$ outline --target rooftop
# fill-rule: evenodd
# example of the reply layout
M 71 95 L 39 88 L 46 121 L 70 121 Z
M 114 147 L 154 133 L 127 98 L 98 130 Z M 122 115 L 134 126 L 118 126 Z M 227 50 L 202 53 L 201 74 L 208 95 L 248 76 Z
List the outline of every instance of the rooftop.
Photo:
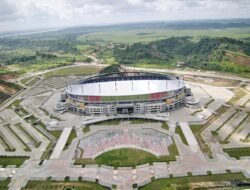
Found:
M 118 96 L 139 95 L 155 93 L 156 93 L 168 91 L 177 90 L 184 87 L 185 85 L 184 81 L 175 79 L 173 80 L 131 80 L 115 81 L 97 82 L 93 83 L 77 84 L 73 84 L 67 87 L 66 90 L 69 93 L 74 95 L 95 96 Z

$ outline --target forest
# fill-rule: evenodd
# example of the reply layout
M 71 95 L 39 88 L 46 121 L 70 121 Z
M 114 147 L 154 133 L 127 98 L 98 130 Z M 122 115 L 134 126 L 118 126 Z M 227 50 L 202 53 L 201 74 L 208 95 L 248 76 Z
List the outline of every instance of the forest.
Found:
M 142 63 L 147 64 L 172 65 L 182 67 L 187 67 L 197 69 L 210 70 L 232 72 L 250 72 L 250 43 L 239 40 L 224 37 L 222 38 L 211 38 L 205 37 L 199 40 L 200 41 L 196 41 L 191 37 L 173 37 L 163 40 L 156 41 L 149 43 L 136 43 L 132 45 L 128 45 L 124 48 L 116 47 L 113 50 L 113 55 L 117 61 L 121 64 L 138 64 Z

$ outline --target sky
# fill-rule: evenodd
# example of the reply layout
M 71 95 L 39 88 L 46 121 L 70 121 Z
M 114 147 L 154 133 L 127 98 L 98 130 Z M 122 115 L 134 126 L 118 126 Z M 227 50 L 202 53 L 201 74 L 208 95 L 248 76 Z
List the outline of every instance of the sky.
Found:
M 213 19 L 236 18 L 250 18 L 250 0 L 0 0 L 0 32 L 22 30 L 29 30 L 47 28 L 52 28 L 73 26 L 86 25 L 100 25 L 135 22 L 156 21 L 188 20 L 193 19 Z

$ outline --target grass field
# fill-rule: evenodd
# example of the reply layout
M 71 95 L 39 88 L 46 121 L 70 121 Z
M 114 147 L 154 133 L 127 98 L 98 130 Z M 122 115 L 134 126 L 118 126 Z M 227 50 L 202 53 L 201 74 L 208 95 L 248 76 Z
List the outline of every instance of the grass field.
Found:
M 90 75 L 98 73 L 101 69 L 100 67 L 92 66 L 79 66 L 75 67 L 72 67 L 60 69 L 50 72 L 46 73 L 45 76 L 46 78 L 55 77 L 60 77 L 74 75 L 79 76 Z
M 120 119 L 110 119 L 112 120 L 108 120 L 100 122 L 95 123 L 92 125 L 119 125 L 121 121 Z
M 92 182 L 82 181 L 77 182 L 61 181 L 29 181 L 26 186 L 27 187 L 22 188 L 22 190 L 107 190 L 108 188 L 102 186 L 96 183 Z
M 130 119 L 131 122 L 129 123 L 134 124 L 138 124 L 151 123 L 155 123 L 158 121 L 147 119 Z
M 18 107 L 22 101 L 22 99 L 18 99 L 14 101 L 11 105 L 16 106 L 14 107 Z
M 10 182 L 10 178 L 6 178 L 8 179 L 0 180 L 0 190 L 7 190 L 8 188 L 8 186 Z
M 219 29 L 221 30 L 213 29 L 192 29 L 188 30 L 184 29 L 179 30 L 171 29 L 129 29 L 125 31 L 120 30 L 114 31 L 101 32 L 97 32 L 89 34 L 85 34 L 79 37 L 78 36 L 78 40 L 83 41 L 87 40 L 96 41 L 109 41 L 117 43 L 128 43 L 130 44 L 138 42 L 149 42 L 168 38 L 172 37 L 189 36 L 195 37 L 195 39 L 198 39 L 204 36 L 215 37 L 227 37 L 239 39 L 242 38 L 242 39 L 250 37 L 250 28 L 229 28 L 227 29 Z
M 161 127 L 164 129 L 169 130 L 169 127 L 167 123 L 165 122 L 163 122 Z
M 3 165 L 1 166 L 6 167 L 8 165 L 16 165 L 18 167 L 23 164 L 25 160 L 29 159 L 29 157 L 23 156 L 0 156 L 0 165 Z
M 167 190 L 178 189 L 182 190 L 186 189 L 190 189 L 189 187 L 189 183 L 202 182 L 207 182 L 212 181 L 210 182 L 221 181 L 229 181 L 242 180 L 246 180 L 246 179 L 242 173 L 228 173 L 226 174 L 215 174 L 204 176 L 197 176 L 183 177 L 179 177 L 163 179 L 156 180 L 151 183 L 139 188 L 141 190 L 150 190 L 154 189 L 161 190 Z
M 58 139 L 59 139 L 60 136 L 62 132 L 61 130 L 51 130 L 53 131 L 49 131 L 52 135 Z
M 103 164 L 117 167 L 128 166 L 134 166 L 143 164 L 147 163 L 151 163 L 159 158 L 156 157 L 156 156 L 148 152 L 140 150 L 134 149 L 119 149 L 117 150 L 113 150 L 105 153 L 99 156 L 95 159 L 98 164 Z
M 223 149 L 224 152 L 228 153 L 229 156 L 234 157 L 237 159 L 240 159 L 240 157 L 249 156 L 250 156 L 250 147 L 243 147 L 241 148 L 231 148 Z
M 188 145 L 187 141 L 180 126 L 177 126 L 175 130 L 175 134 L 176 132 L 180 137 L 183 143 L 187 145 Z
M 101 155 L 95 158 L 95 160 L 87 159 L 77 159 L 75 162 L 76 165 L 94 164 L 103 165 L 107 165 L 117 167 L 134 167 L 138 165 L 149 163 L 158 162 L 165 162 L 176 161 L 176 156 L 180 155 L 179 154 L 178 150 L 175 144 L 175 142 L 168 147 L 169 153 L 169 155 L 157 157 L 154 155 L 148 152 L 142 150 L 129 148 L 125 148 L 114 150 L 104 153 Z
M 91 130 L 90 129 L 89 125 L 85 126 L 83 129 L 83 133 L 87 133 Z

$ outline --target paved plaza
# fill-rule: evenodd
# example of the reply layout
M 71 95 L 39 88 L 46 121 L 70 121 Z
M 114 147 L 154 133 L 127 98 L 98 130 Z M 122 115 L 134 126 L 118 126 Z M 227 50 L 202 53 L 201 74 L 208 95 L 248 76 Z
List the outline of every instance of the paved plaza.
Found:
M 134 148 L 144 150 L 150 152 L 155 155 L 158 156 L 164 155 L 168 155 L 168 146 L 173 143 L 171 137 L 166 134 L 153 129 L 152 124 L 150 128 L 145 128 L 127 127 L 112 129 L 100 129 L 100 131 L 96 131 L 83 138 L 80 142 L 79 147 L 85 150 L 84 151 L 83 158 L 94 158 L 103 153 L 114 149 L 125 148 Z

